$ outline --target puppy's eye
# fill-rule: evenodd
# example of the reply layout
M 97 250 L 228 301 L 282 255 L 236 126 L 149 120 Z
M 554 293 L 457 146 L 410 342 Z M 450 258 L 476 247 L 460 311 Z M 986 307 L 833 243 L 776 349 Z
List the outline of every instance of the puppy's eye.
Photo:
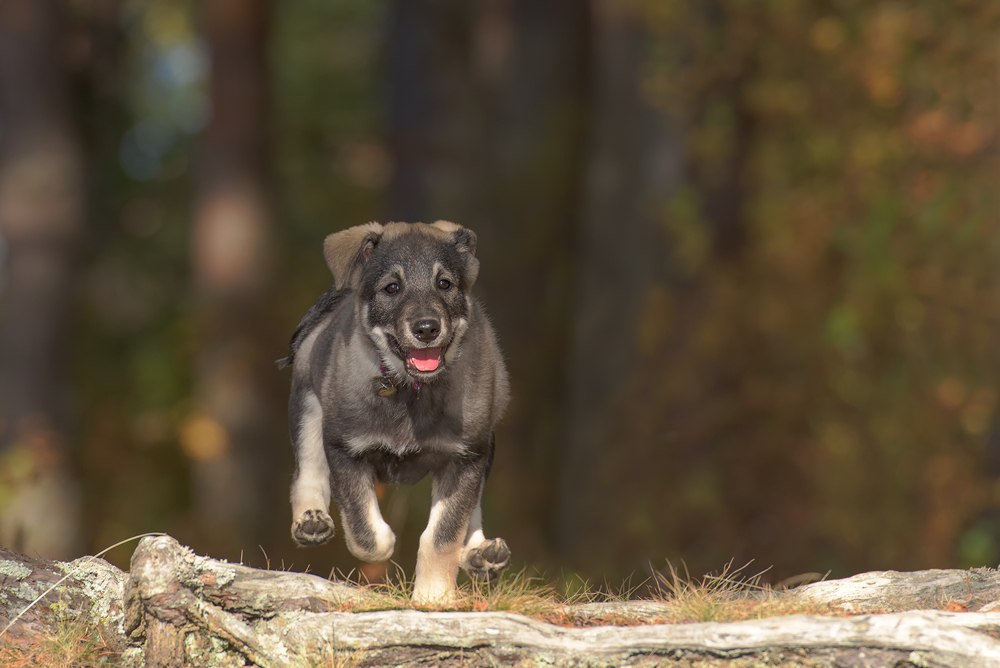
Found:
M 383 289 L 384 292 L 390 295 L 396 295 L 400 290 L 400 286 L 397 282 L 392 282 L 385 286 Z
M 437 286 L 440 290 L 444 291 L 449 290 L 452 286 L 452 282 L 445 278 L 439 278 L 437 281 Z

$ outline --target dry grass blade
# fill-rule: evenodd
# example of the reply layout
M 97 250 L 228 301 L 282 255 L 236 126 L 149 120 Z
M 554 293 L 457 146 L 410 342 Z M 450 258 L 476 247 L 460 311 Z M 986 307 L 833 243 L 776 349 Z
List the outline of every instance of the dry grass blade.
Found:
M 116 652 L 107 647 L 94 628 L 81 621 L 67 621 L 57 624 L 46 632 L 37 634 L 28 639 L 5 640 L 0 646 L 0 666 L 7 668 L 33 668 L 39 666 L 50 668 L 76 668 L 82 666 L 114 665 Z
M 495 583 L 472 580 L 468 586 L 462 588 L 463 601 L 465 609 L 477 611 L 504 611 L 542 618 L 556 613 L 564 604 L 551 584 L 546 583 L 540 576 L 529 574 L 525 569 L 514 573 L 508 573 Z
M 576 578 L 564 584 L 563 593 L 541 575 L 524 570 L 506 573 L 496 582 L 469 580 L 460 586 L 456 597 L 451 601 L 439 604 L 414 604 L 411 599 L 413 585 L 398 564 L 394 564 L 385 581 L 376 583 L 366 582 L 360 573 L 353 571 L 346 574 L 336 574 L 336 578 L 365 588 L 371 594 L 360 601 L 347 604 L 343 609 L 355 612 L 401 609 L 415 609 L 433 611 L 504 611 L 564 623 L 567 616 L 566 607 L 582 603 L 604 602 L 624 600 L 620 594 L 613 593 L 612 587 L 595 588 L 589 582 Z M 637 589 L 629 584 L 620 588 L 632 593 Z
M 67 570 L 66 574 L 35 598 L 32 602 L 11 619 L 0 632 L 0 639 L 4 636 L 25 613 L 26 613 L 69 578 L 80 572 L 72 568 Z M 118 542 L 102 550 L 95 555 L 88 555 L 83 558 L 97 559 L 102 557 L 112 550 L 133 541 L 141 539 L 145 537 L 153 537 L 167 535 L 160 532 L 150 532 L 130 537 Z
M 769 569 L 745 575 L 752 562 L 734 568 L 731 560 L 716 574 L 707 574 L 697 581 L 691 577 L 684 564 L 681 570 L 668 561 L 665 572 L 654 571 L 654 597 L 666 604 L 666 617 L 663 621 L 678 623 L 715 621 L 719 622 L 736 621 L 797 614 L 837 614 L 830 606 L 782 595 L 769 585 L 762 583 L 762 577 Z

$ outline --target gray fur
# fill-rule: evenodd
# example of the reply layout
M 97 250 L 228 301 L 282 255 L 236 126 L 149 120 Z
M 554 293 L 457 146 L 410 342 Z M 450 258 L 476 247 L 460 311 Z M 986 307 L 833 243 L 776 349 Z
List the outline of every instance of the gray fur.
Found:
M 334 501 L 338 503 L 349 549 L 361 559 L 387 559 L 395 539 L 377 511 L 373 490 L 375 481 L 408 485 L 430 474 L 434 477 L 435 508 L 419 553 L 415 597 L 429 600 L 451 594 L 459 551 L 481 562 L 482 527 L 470 528 L 470 519 L 478 524 L 480 495 L 493 458 L 493 432 L 509 397 L 507 374 L 492 326 L 470 291 L 478 275 L 475 234 L 459 225 L 441 220 L 433 224 L 371 223 L 329 235 L 323 247 L 335 284 L 306 315 L 296 331 L 286 361 L 294 367 L 289 413 L 297 467 L 292 493 L 294 520 L 292 535 L 301 544 L 325 542 L 334 529 L 322 496 L 306 484 L 321 473 L 308 440 L 314 408 L 308 397 L 319 398 L 323 442 Z M 429 355 L 439 360 L 437 369 L 417 369 Z M 329 527 L 316 524 L 320 517 Z

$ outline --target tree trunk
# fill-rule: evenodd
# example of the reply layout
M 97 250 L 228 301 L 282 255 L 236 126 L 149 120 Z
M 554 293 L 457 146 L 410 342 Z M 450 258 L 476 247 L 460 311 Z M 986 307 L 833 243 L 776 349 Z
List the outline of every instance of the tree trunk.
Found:
M 199 5 L 211 62 L 210 102 L 211 116 L 203 138 L 200 178 L 194 221 L 192 255 L 198 306 L 199 335 L 196 380 L 197 409 L 182 429 L 182 447 L 194 464 L 193 503 L 200 527 L 199 542 L 220 548 L 252 542 L 261 517 L 269 513 L 262 505 L 275 496 L 268 491 L 273 479 L 271 453 L 282 438 L 277 431 L 265 374 L 273 374 L 273 354 L 280 346 L 260 345 L 268 337 L 263 305 L 271 272 L 270 259 L 271 220 L 268 166 L 268 80 L 266 49 L 271 4 L 266 0 L 212 0 Z
M 603 500 L 594 490 L 603 447 L 617 447 L 614 425 L 622 423 L 614 408 L 629 382 L 645 370 L 637 368 L 638 328 L 649 289 L 663 279 L 667 270 L 667 243 L 657 222 L 682 176 L 683 134 L 677 123 L 653 107 L 642 94 L 643 71 L 652 42 L 638 9 L 611 2 L 592 2 L 593 21 L 593 110 L 589 131 L 589 150 L 576 244 L 578 255 L 568 353 L 569 361 L 563 384 L 569 402 L 552 521 L 557 549 L 567 559 L 589 554 L 594 541 L 607 540 L 593 521 L 602 511 L 587 502 Z
M 0 282 L 0 457 L 15 479 L 2 481 L 12 492 L 0 501 L 0 542 L 47 557 L 65 557 L 80 552 L 77 485 L 67 466 L 67 350 L 72 329 L 71 308 L 76 283 L 77 253 L 83 229 L 83 176 L 79 142 L 70 116 L 66 78 L 60 61 L 59 5 L 51 0 L 12 0 L 0 4 L 0 260 L 3 272 Z
M 498 331 L 514 387 L 511 407 L 501 425 L 492 482 L 486 488 L 484 506 L 490 531 L 498 534 L 525 514 L 550 503 L 554 442 L 559 442 L 567 393 L 562 372 L 572 278 L 575 222 L 579 213 L 589 77 L 589 17 L 587 4 L 569 0 L 541 4 L 532 0 L 491 0 L 481 3 L 436 3 L 396 0 L 390 16 L 389 35 L 391 101 L 389 134 L 394 170 L 390 191 L 390 218 L 417 220 L 451 218 L 476 230 L 484 269 L 476 286 Z M 522 540 L 523 556 L 545 552 L 544 522 Z M 507 498 L 494 497 L 506 489 L 518 490 Z
M 817 583 L 786 592 L 744 591 L 746 598 L 766 598 L 784 610 L 826 610 L 830 615 L 797 614 L 738 622 L 664 623 L 677 613 L 672 599 L 554 606 L 539 619 L 506 612 L 453 612 L 379 608 L 399 607 L 401 602 L 372 591 L 302 573 L 259 570 L 196 555 L 168 536 L 142 539 L 133 556 L 129 575 L 89 556 L 69 563 L 39 561 L 0 549 L 0 619 L 15 621 L 0 632 L 0 642 L 28 638 L 67 620 L 89 620 L 124 665 L 245 665 L 276 666 L 347 662 L 353 665 L 487 665 L 518 663 L 557 665 L 785 666 L 840 666 L 907 665 L 975 668 L 996 665 L 1000 658 L 1000 618 L 993 611 L 1000 607 L 1000 573 L 994 569 L 867 573 L 843 580 Z M 27 607 L 54 584 L 59 585 Z
M 567 404 L 573 390 L 565 385 L 565 344 L 571 328 L 570 309 L 579 287 L 575 279 L 574 255 L 579 245 L 577 226 L 586 204 L 582 199 L 591 77 L 591 22 L 587 4 L 575 0 L 541 3 L 530 0 L 488 2 L 477 17 L 474 63 L 482 106 L 479 139 L 471 143 L 483 152 L 468 156 L 469 189 L 477 200 L 472 224 L 480 234 L 480 255 L 484 264 L 480 289 L 504 348 L 514 390 L 508 414 L 501 425 L 493 483 L 485 493 L 486 512 L 495 519 L 493 531 L 502 532 L 505 525 L 519 524 L 523 557 L 551 552 L 547 533 L 554 528 L 541 521 L 527 534 L 520 518 L 552 505 L 555 494 L 553 483 L 562 464 L 555 446 L 561 441 Z M 498 496 L 504 489 L 517 491 L 506 498 Z

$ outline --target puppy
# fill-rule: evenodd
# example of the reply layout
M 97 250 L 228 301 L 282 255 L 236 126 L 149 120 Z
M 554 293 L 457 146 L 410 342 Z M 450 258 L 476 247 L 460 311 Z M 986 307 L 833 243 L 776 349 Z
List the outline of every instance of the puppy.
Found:
M 484 311 L 471 294 L 479 270 L 474 232 L 451 222 L 431 223 L 369 223 L 329 235 L 324 242 L 325 259 L 335 282 L 306 314 L 291 339 L 290 352 L 278 365 L 293 367 L 288 419 L 297 463 L 291 491 L 293 540 L 302 546 L 323 544 L 334 535 L 334 522 L 329 514 L 331 496 L 338 506 L 346 542 L 351 553 L 363 561 L 384 561 L 392 555 L 396 537 L 380 513 L 374 483 L 411 484 L 432 475 L 432 509 L 418 548 L 413 598 L 420 603 L 452 599 L 459 566 L 476 578 L 493 579 L 509 564 L 510 552 L 503 538 L 486 539 L 482 528 L 481 495 L 494 457 L 494 429 L 509 399 L 508 376 L 493 329 Z

